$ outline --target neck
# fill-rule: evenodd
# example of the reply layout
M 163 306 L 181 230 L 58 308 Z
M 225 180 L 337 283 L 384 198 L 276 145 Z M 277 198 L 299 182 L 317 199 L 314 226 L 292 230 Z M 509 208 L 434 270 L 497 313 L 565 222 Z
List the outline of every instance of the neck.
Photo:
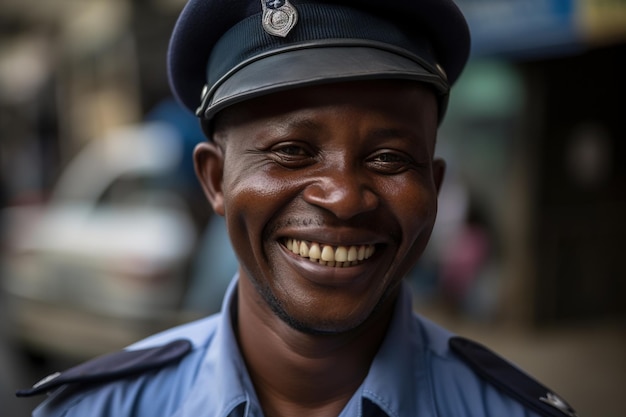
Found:
M 269 417 L 277 417 L 298 415 L 302 417 L 319 416 L 337 416 L 347 403 L 366 377 L 373 359 L 385 335 L 394 305 L 391 299 L 378 312 L 375 318 L 369 320 L 357 329 L 339 334 L 310 335 L 293 329 L 278 318 L 261 302 L 252 302 L 248 299 L 242 299 L 242 295 L 252 288 L 245 288 L 252 285 L 244 279 L 239 282 L 238 301 L 238 337 L 243 356 L 265 415 Z

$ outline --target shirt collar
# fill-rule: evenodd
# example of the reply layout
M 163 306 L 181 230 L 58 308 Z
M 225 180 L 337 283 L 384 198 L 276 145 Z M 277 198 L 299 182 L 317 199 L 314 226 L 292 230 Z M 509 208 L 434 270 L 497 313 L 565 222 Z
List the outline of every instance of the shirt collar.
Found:
M 234 331 L 234 317 L 236 317 L 237 289 L 238 276 L 235 276 L 227 289 L 222 306 L 222 313 L 218 317 L 219 322 L 212 339 L 208 344 L 208 348 L 198 372 L 198 380 L 189 396 L 190 401 L 187 405 L 185 415 L 191 415 L 211 417 L 244 417 L 263 416 L 252 383 L 241 354 Z
M 340 417 L 372 415 L 380 415 L 381 410 L 385 415 L 392 417 L 410 415 L 418 415 L 418 410 L 422 408 L 415 393 L 421 392 L 427 395 L 430 390 L 425 363 L 425 355 L 417 353 L 416 348 L 423 349 L 423 337 L 421 331 L 409 328 L 414 325 L 411 292 L 407 284 L 403 283 L 387 335 L 371 366 L 367 377 L 343 411 Z M 203 404 L 212 404 L 217 412 L 210 417 L 230 417 L 239 416 L 254 417 L 263 415 L 255 391 L 238 346 L 234 331 L 234 319 L 236 315 L 237 275 L 230 284 L 225 296 L 217 332 L 203 362 L 202 367 L 210 367 L 214 370 L 200 370 L 199 380 L 196 389 L 206 391 L 193 394 L 189 398 L 204 398 Z M 203 381 L 203 375 L 213 375 L 213 381 Z M 207 411 L 205 407 L 195 415 L 205 415 Z M 215 387 L 216 380 L 221 382 Z
M 429 408 L 427 400 L 430 396 L 429 374 L 427 370 L 424 338 L 419 326 L 414 317 L 411 291 L 407 283 L 403 282 L 389 330 L 379 351 L 375 357 L 368 374 L 362 385 L 361 394 L 363 399 L 367 399 L 387 415 L 392 416 L 422 415 L 420 409 Z

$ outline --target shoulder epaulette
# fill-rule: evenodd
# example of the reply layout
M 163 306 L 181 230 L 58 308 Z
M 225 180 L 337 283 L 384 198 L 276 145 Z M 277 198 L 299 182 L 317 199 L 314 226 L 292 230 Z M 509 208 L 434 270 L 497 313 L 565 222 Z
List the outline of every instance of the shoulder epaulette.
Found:
M 16 391 L 16 397 L 28 397 L 49 392 L 63 385 L 82 383 L 104 383 L 164 367 L 181 359 L 191 351 L 192 345 L 188 340 L 180 339 L 161 346 L 138 350 L 125 350 L 98 357 L 62 372 L 56 372 L 46 377 L 37 383 L 32 388 Z
M 452 337 L 449 342 L 451 349 L 463 359 L 477 374 L 497 388 L 504 392 L 541 416 L 554 417 L 577 417 L 576 413 L 571 406 L 552 391 L 510 363 L 479 343 L 460 337 Z

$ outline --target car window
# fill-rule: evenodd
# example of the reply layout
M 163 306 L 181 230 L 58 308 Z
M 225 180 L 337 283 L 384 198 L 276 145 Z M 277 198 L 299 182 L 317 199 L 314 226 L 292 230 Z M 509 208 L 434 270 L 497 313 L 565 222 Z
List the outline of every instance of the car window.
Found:
M 141 206 L 164 207 L 180 206 L 180 197 L 172 183 L 167 176 L 126 175 L 117 178 L 110 184 L 99 197 L 96 203 L 97 207 L 113 207 L 111 206 L 137 207 Z

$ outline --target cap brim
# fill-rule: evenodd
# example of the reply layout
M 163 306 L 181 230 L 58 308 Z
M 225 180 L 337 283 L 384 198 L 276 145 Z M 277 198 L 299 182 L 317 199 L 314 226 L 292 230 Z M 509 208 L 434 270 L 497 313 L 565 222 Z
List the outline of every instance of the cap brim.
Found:
M 210 119 L 219 111 L 238 102 L 284 90 L 307 86 L 348 81 L 386 79 L 409 80 L 431 84 L 437 92 L 443 96 L 447 95 L 449 87 L 444 75 L 437 73 L 437 69 L 428 69 L 414 59 L 386 50 L 361 45 L 357 46 L 331 46 L 327 44 L 323 47 L 313 47 L 292 49 L 257 58 L 236 68 L 218 81 L 206 95 L 198 114 L 201 118 Z

